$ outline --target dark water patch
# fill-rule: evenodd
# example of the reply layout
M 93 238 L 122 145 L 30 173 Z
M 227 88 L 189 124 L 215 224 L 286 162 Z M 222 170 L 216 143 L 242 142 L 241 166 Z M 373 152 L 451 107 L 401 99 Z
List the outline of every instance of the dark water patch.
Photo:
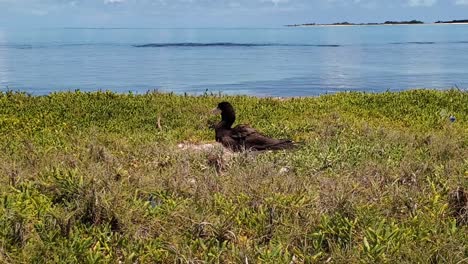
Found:
M 133 45 L 134 47 L 141 48 L 154 48 L 177 47 L 275 47 L 273 46 L 280 47 L 339 47 L 342 45 L 332 44 L 286 44 L 264 43 L 241 43 L 219 42 L 213 43 L 153 43 L 137 45 Z
M 414 44 L 425 45 L 429 45 L 436 44 L 436 42 L 408 42 L 408 44 Z
M 228 43 L 220 42 L 218 43 L 154 43 L 138 45 L 134 45 L 134 47 L 142 48 L 151 47 L 159 48 L 164 47 L 219 47 L 248 47 L 267 46 L 271 46 L 271 44 L 266 44 L 234 43 Z
M 414 42 L 393 42 L 389 44 L 398 45 L 412 45 L 410 44 L 417 45 L 426 45 L 443 44 L 468 44 L 468 41 L 444 41 L 440 42 L 426 41 L 418 41 Z
M 129 45 L 139 48 L 178 48 L 176 47 L 184 48 L 221 47 L 229 48 L 242 47 L 314 47 L 333 48 L 340 47 L 343 45 L 333 44 L 292 44 L 270 43 L 235 43 L 225 42 L 203 43 L 194 43 L 188 42 L 186 43 L 160 43 L 138 44 L 135 45 L 118 43 L 60 43 L 38 44 L 0 44 L 0 47 L 3 47 L 17 49 L 33 49 L 56 48 L 90 47 L 106 47 L 104 46 L 112 47 L 116 47 L 118 46 L 125 47 Z
M 436 42 L 426 41 L 428 42 L 423 41 L 420 41 L 416 42 L 393 42 L 389 44 L 398 45 L 406 45 L 410 44 L 423 45 L 429 45 L 436 44 Z
M 309 46 L 322 47 L 341 47 L 341 45 L 335 45 L 331 44 L 329 45 L 323 44 L 325 45 L 311 45 Z
M 13 47 L 17 49 L 33 49 L 34 47 L 33 45 L 23 44 L 19 45 L 14 45 Z

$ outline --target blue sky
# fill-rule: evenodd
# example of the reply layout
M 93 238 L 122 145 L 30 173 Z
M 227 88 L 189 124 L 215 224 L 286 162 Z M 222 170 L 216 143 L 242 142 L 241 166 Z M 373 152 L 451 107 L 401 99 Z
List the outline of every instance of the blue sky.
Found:
M 346 21 L 355 22 L 381 22 L 387 20 L 396 20 L 419 19 L 428 22 L 439 20 L 468 19 L 468 0 L 0 0 L 0 27 L 177 27 L 274 27 L 286 24 L 311 22 L 326 23 Z

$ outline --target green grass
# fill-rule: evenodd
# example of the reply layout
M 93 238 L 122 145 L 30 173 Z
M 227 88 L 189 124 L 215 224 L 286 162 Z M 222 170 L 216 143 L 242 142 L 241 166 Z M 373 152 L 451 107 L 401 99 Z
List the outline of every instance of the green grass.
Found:
M 414 90 L 400 93 L 349 93 L 283 100 L 242 96 L 187 96 L 153 93 L 143 95 L 75 92 L 36 96 L 9 92 L 0 94 L 0 263 L 256 263 L 362 263 L 468 263 L 468 235 L 466 203 L 468 187 L 468 92 L 454 90 L 444 91 Z M 207 127 L 220 117 L 210 115 L 208 111 L 223 100 L 229 100 L 237 109 L 238 123 L 247 123 L 270 136 L 305 142 L 299 150 L 251 155 L 239 155 L 228 161 L 219 156 L 208 154 L 180 150 L 176 145 L 181 142 L 213 142 L 214 132 Z M 449 115 L 457 117 L 456 122 L 450 122 Z M 222 163 L 222 172 L 213 165 Z

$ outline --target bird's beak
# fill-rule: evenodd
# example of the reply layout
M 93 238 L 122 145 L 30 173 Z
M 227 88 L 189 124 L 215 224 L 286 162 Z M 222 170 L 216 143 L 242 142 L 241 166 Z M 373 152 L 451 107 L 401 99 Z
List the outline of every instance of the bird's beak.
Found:
M 216 115 L 221 114 L 221 110 L 219 108 L 215 108 L 211 110 L 211 114 Z

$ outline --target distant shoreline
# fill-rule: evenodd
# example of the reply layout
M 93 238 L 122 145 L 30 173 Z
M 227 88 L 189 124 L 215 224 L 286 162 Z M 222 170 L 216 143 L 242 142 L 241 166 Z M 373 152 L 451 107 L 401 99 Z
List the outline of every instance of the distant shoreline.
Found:
M 439 25 L 443 26 L 444 25 L 468 25 L 468 21 L 467 23 L 435 23 L 415 24 L 382 24 L 376 25 L 358 24 L 342 25 L 326 24 L 306 25 L 286 25 L 286 27 L 363 27 L 370 26 L 368 27 L 385 26 L 422 26 Z
M 431 23 L 426 23 L 421 21 L 415 20 L 410 21 L 388 21 L 381 23 L 351 23 L 347 22 L 333 23 L 326 24 L 316 23 L 310 23 L 296 24 L 284 25 L 287 27 L 315 27 L 332 26 L 336 27 L 359 26 L 387 26 L 410 25 L 464 25 L 468 24 L 468 20 L 461 20 L 443 21 L 439 21 Z

